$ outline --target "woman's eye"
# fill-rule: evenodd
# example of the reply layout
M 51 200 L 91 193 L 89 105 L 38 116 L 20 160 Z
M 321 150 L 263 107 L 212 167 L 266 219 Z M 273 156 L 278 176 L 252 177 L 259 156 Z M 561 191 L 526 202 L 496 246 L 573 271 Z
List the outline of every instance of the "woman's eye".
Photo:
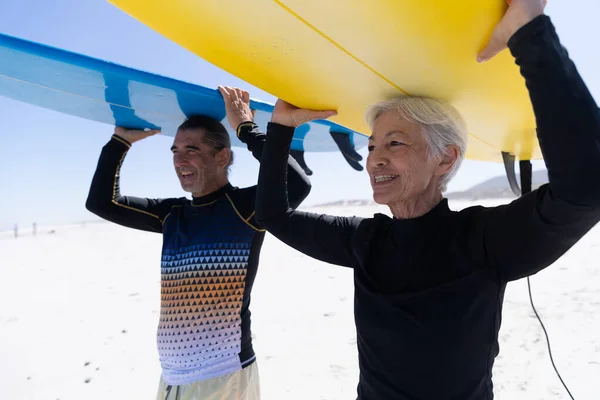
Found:
M 375 147 L 373 146 L 368 146 L 368 150 L 369 152 L 373 151 Z
M 391 140 L 390 145 L 393 146 L 403 145 L 404 143 L 397 141 L 392 141 Z

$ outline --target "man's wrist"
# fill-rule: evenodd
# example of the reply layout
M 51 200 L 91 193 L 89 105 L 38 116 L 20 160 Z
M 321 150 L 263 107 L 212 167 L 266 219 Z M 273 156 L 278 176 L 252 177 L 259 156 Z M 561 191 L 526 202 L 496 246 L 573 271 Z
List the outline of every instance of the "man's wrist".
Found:
M 237 136 L 243 143 L 245 138 L 258 126 L 255 122 L 251 121 L 244 121 L 237 126 L 236 133 Z
M 133 142 L 132 142 L 121 136 L 117 134 L 113 134 L 112 137 L 112 138 L 121 143 L 125 145 L 129 148 L 131 147 Z

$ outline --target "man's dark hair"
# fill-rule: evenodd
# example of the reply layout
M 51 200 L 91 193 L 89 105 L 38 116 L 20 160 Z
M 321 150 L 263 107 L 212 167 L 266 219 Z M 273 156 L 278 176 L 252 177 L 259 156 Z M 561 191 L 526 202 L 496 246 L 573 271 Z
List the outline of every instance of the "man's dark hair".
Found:
M 201 115 L 193 115 L 188 118 L 177 130 L 202 130 L 204 133 L 203 142 L 213 148 L 215 154 L 225 148 L 229 149 L 231 154 L 229 163 L 227 167 L 231 166 L 233 163 L 233 153 L 231 150 L 231 143 L 229 134 L 221 122 L 213 118 Z

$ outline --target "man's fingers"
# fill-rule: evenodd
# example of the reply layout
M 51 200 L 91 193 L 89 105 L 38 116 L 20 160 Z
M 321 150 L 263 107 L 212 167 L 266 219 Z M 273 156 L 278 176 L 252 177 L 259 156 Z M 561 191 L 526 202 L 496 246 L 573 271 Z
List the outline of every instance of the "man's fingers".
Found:
M 220 86 L 218 86 L 218 89 L 219 91 L 222 95 L 224 99 L 224 100 L 228 100 L 230 98 L 230 94 L 226 87 Z
M 237 102 L 240 98 L 240 96 L 239 89 L 230 87 L 227 87 L 228 91 L 230 94 L 231 99 L 232 103 L 233 103 Z
M 241 96 L 244 103 L 249 104 L 250 100 L 250 97 L 249 92 L 245 91 L 241 91 L 242 95 L 243 96 Z

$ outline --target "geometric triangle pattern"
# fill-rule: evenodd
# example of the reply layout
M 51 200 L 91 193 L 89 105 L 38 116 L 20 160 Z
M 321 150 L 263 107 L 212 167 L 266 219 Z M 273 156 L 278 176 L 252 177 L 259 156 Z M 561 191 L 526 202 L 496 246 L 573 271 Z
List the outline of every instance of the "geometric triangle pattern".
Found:
M 157 335 L 157 344 L 165 381 L 171 385 L 179 385 L 229 373 L 240 368 L 242 362 L 240 358 L 242 339 L 251 333 L 242 331 L 242 311 L 251 248 L 256 232 L 239 218 L 228 203 L 217 202 L 216 206 L 196 210 L 189 208 L 174 208 L 163 229 L 163 247 L 161 265 L 161 309 Z

